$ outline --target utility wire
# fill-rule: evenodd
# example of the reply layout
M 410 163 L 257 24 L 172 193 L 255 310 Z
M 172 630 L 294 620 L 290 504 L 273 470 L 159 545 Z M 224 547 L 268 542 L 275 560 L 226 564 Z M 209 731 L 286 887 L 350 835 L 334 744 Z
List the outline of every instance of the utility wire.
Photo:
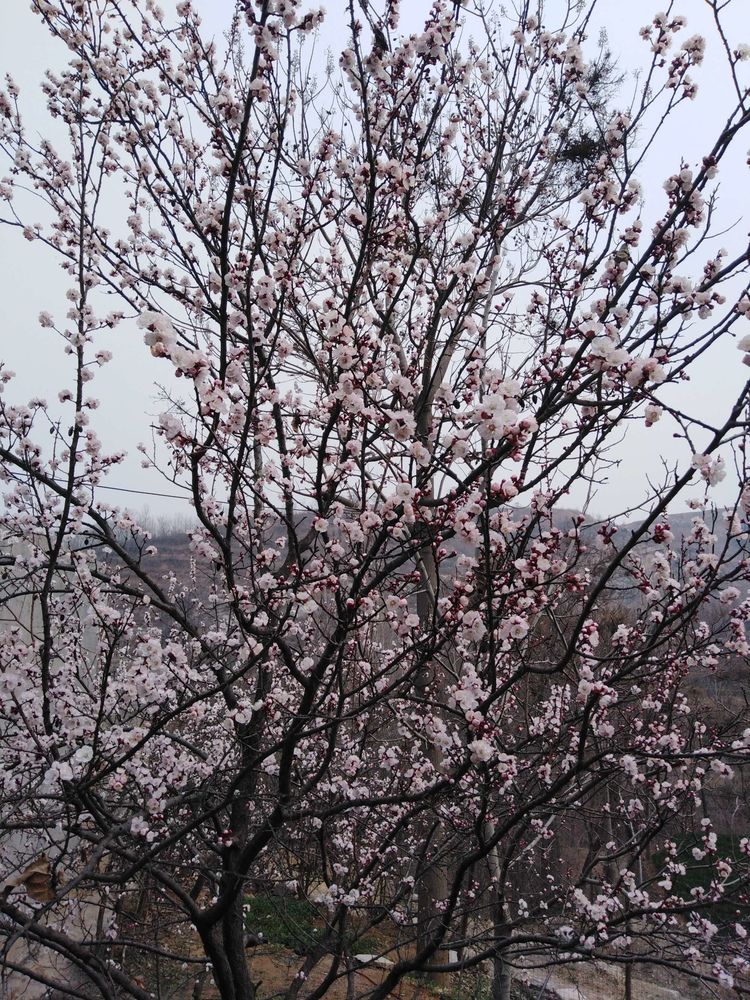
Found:
M 95 491 L 100 489 L 127 493 L 188 501 L 192 501 L 192 496 L 186 493 L 185 495 L 162 493 L 162 492 L 136 489 L 102 484 L 98 484 L 94 487 Z M 218 501 L 225 504 L 227 501 Z

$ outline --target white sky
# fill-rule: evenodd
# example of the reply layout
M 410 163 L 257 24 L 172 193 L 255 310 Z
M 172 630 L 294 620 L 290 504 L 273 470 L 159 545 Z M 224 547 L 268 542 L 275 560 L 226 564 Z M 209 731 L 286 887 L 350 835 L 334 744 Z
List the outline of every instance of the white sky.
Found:
M 27 244 L 16 231 L 0 228 L 0 294 L 3 307 L 0 328 L 0 357 L 19 375 L 8 395 L 20 403 L 35 395 L 53 400 L 65 383 L 66 358 L 53 332 L 40 329 L 36 318 L 41 310 L 64 316 L 67 281 L 56 262 L 41 244 Z M 164 368 L 151 359 L 134 324 L 125 324 L 102 338 L 101 348 L 111 349 L 115 357 L 97 376 L 94 393 L 102 403 L 91 419 L 108 450 L 127 449 L 132 456 L 109 477 L 109 483 L 135 490 L 175 492 L 152 471 L 141 470 L 136 443 L 150 440 L 149 426 L 159 409 L 152 380 L 164 377 Z M 640 176 L 651 218 L 664 208 L 663 180 L 678 169 L 681 158 L 694 165 L 711 146 L 732 104 L 727 70 L 710 27 L 709 13 L 705 0 L 684 0 L 673 7 L 688 18 L 687 34 L 702 33 L 710 40 L 704 65 L 693 74 L 701 87 L 695 103 L 682 106 L 652 154 L 648 171 Z M 18 82 L 30 131 L 49 132 L 38 84 L 47 66 L 59 66 L 65 52 L 47 34 L 25 0 L 3 0 L 0 9 L 0 67 Z M 682 445 L 676 451 L 669 426 L 632 426 L 620 451 L 621 462 L 592 505 L 591 512 L 608 513 L 643 499 L 646 473 L 660 479 L 663 455 L 685 467 L 690 458 Z M 592 38 L 604 27 L 620 67 L 627 72 L 622 105 L 635 87 L 633 76 L 649 49 L 638 37 L 638 28 L 649 21 L 659 7 L 651 0 L 600 0 Z M 720 420 L 748 373 L 732 340 L 718 346 L 700 368 L 687 392 L 706 420 Z M 749 180 L 745 163 L 750 134 L 722 167 L 718 229 L 742 222 L 716 242 L 732 250 L 747 244 Z M 163 498 L 111 493 L 101 498 L 166 517 L 190 513 L 187 503 Z M 346 23 L 345 0 L 327 0 L 328 19 L 319 42 L 321 65 L 330 46 L 336 58 Z M 198 0 L 207 34 L 221 35 L 234 9 L 231 0 Z M 401 30 L 407 33 L 419 28 L 429 7 L 427 0 L 404 0 Z M 746 0 L 738 0 L 730 33 L 733 42 L 750 41 Z M 716 502 L 728 501 L 735 489 L 732 475 L 714 491 Z M 570 507 L 583 502 L 583 495 L 571 498 Z

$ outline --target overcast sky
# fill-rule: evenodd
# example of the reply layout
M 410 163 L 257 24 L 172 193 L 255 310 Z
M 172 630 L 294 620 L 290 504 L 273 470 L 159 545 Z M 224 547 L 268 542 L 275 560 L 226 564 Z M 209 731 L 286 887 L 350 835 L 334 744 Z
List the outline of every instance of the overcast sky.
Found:
M 0 229 L 0 288 L 4 318 L 0 330 L 0 356 L 19 375 L 9 395 L 20 403 L 35 394 L 54 399 L 64 382 L 65 355 L 51 331 L 41 330 L 36 319 L 41 310 L 64 315 L 65 277 L 43 246 L 26 242 L 6 228 Z M 110 484 L 132 490 L 174 492 L 152 471 L 141 470 L 136 443 L 150 440 L 149 426 L 159 409 L 152 380 L 163 376 L 163 369 L 147 353 L 135 324 L 123 324 L 102 346 L 112 350 L 116 359 L 98 375 L 95 394 L 103 404 L 92 420 L 108 449 L 127 448 L 132 457 L 110 477 Z M 725 64 L 711 31 L 708 8 L 704 0 L 685 0 L 674 4 L 674 13 L 684 13 L 689 22 L 686 34 L 701 33 L 709 39 L 705 64 L 694 74 L 700 85 L 697 101 L 682 108 L 661 139 L 642 179 L 650 218 L 664 208 L 663 180 L 678 169 L 682 158 L 692 165 L 710 148 L 732 104 Z M 59 66 L 64 54 L 30 11 L 28 0 L 3 0 L 0 9 L 0 67 L 19 83 L 30 130 L 49 131 L 38 86 L 46 66 Z M 676 451 L 669 427 L 661 424 L 649 429 L 632 427 L 621 449 L 621 462 L 592 505 L 592 512 L 608 513 L 643 499 L 645 471 L 659 479 L 663 456 L 685 467 L 688 457 L 684 449 Z M 648 51 L 637 31 L 658 10 L 652 0 L 604 0 L 599 4 L 593 37 L 603 28 L 625 75 L 621 104 L 625 104 L 635 84 L 633 76 Z M 720 420 L 747 374 L 733 340 L 718 346 L 702 365 L 688 392 L 706 420 Z M 746 244 L 748 207 L 747 137 L 721 169 L 720 228 L 733 227 L 716 242 L 731 249 Z M 328 19 L 317 47 L 322 65 L 327 47 L 337 56 L 345 22 L 345 0 L 327 0 Z M 190 511 L 182 500 L 112 493 L 107 500 L 169 516 Z M 222 35 L 234 7 L 230 0 L 198 0 L 208 34 Z M 401 31 L 417 31 L 430 4 L 424 0 L 406 0 Z M 737 1 L 731 33 L 734 42 L 750 42 L 747 5 Z M 730 500 L 735 483 L 729 481 L 714 491 L 718 502 Z M 571 505 L 582 502 L 583 496 L 571 498 Z

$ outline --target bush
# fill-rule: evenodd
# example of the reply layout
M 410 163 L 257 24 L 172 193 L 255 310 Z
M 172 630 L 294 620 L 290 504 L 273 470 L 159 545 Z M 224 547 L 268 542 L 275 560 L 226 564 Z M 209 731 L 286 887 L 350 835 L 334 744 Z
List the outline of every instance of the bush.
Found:
M 294 951 L 299 954 L 308 954 L 319 942 L 323 935 L 326 924 L 323 912 L 311 902 L 294 898 L 269 895 L 258 895 L 245 898 L 245 927 L 248 932 L 262 934 L 268 942 Z M 372 936 L 361 936 L 354 927 L 349 926 L 344 941 L 344 949 L 351 953 L 376 953 L 379 946 Z
M 247 898 L 245 904 L 245 925 L 247 930 L 256 933 L 262 933 L 269 943 L 280 945 L 300 953 L 308 953 L 320 938 L 320 916 L 316 907 L 310 901 L 284 897 L 258 895 Z

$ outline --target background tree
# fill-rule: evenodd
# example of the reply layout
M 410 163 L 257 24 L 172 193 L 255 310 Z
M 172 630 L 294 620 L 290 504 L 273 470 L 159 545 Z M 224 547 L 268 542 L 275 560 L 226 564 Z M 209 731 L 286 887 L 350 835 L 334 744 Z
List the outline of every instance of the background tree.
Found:
M 0 637 L 0 803 L 6 871 L 0 906 L 4 973 L 73 995 L 150 997 L 155 961 L 210 972 L 224 1000 L 255 996 L 245 950 L 247 895 L 273 881 L 314 898 L 321 930 L 287 992 L 319 997 L 345 975 L 352 991 L 387 996 L 408 973 L 441 974 L 493 962 L 495 996 L 507 996 L 511 968 L 597 960 L 680 969 L 704 980 L 747 988 L 747 838 L 721 839 L 712 819 L 711 785 L 747 765 L 750 731 L 737 716 L 709 725 L 689 711 L 685 678 L 747 652 L 746 384 L 716 427 L 691 408 L 685 380 L 715 344 L 747 321 L 747 247 L 732 257 L 709 241 L 717 170 L 750 119 L 738 67 L 747 50 L 729 41 L 715 6 L 737 104 L 696 165 L 679 164 L 654 200 L 662 214 L 647 228 L 638 176 L 662 124 L 692 97 L 705 43 L 676 15 L 657 15 L 642 33 L 653 59 L 631 103 L 617 107 L 609 58 L 585 41 L 591 10 L 571 3 L 553 29 L 530 2 L 495 21 L 473 4 L 434 2 L 419 34 L 400 35 L 398 3 L 346 9 L 348 37 L 336 70 L 316 81 L 302 55 L 323 14 L 287 0 L 239 4 L 225 48 L 205 39 L 191 3 L 181 0 L 172 23 L 150 0 L 34 0 L 33 8 L 69 52 L 68 68 L 44 81 L 48 112 L 66 127 L 66 146 L 27 134 L 13 83 L 1 94 L 4 220 L 59 256 L 71 282 L 66 315 L 39 318 L 64 339 L 70 364 L 58 401 L 0 402 L 6 626 Z M 135 320 L 165 382 L 155 450 L 143 459 L 189 493 L 196 516 L 185 573 L 170 571 L 132 514 L 102 502 L 99 488 L 123 456 L 105 454 L 92 426 L 97 405 L 89 385 L 112 356 L 100 346 L 103 330 Z M 675 421 L 675 467 L 627 529 L 565 509 L 571 488 L 600 478 L 630 422 Z M 737 490 L 721 532 L 701 512 L 678 545 L 668 519 L 675 503 L 697 479 L 709 493 L 734 461 Z M 373 932 L 386 967 L 368 983 L 351 974 L 358 939 Z M 28 188 L 46 207 L 31 218 Z

